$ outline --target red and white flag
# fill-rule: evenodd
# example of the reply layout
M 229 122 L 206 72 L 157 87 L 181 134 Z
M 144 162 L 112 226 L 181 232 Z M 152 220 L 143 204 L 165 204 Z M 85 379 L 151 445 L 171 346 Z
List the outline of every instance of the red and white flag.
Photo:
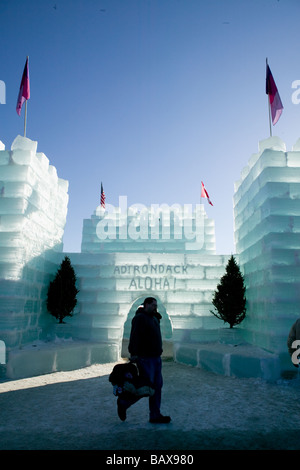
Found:
M 101 185 L 101 195 L 100 200 L 101 208 L 102 206 L 105 210 L 105 194 L 104 192 L 102 182 Z
M 201 197 L 206 198 L 207 198 L 207 199 L 209 203 L 209 204 L 213 206 L 213 205 L 206 190 L 203 182 L 201 181 L 202 188 L 201 191 Z
M 30 89 L 29 72 L 28 57 L 27 57 L 23 73 L 18 97 L 16 109 L 18 115 L 20 116 L 21 114 L 21 109 L 24 102 L 30 98 Z

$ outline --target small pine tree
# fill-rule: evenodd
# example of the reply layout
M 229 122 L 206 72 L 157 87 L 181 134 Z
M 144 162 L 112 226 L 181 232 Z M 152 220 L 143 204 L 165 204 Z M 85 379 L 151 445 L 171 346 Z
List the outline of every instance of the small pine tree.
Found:
M 239 267 L 236 262 L 234 256 L 231 256 L 226 267 L 226 272 L 220 281 L 214 294 L 212 302 L 217 312 L 211 311 L 211 313 L 220 319 L 229 324 L 231 329 L 235 325 L 239 324 L 244 320 L 246 313 L 246 304 L 244 279 Z
M 69 259 L 66 255 L 60 266 L 53 281 L 50 282 L 47 297 L 47 309 L 53 316 L 59 320 L 59 323 L 63 323 L 63 319 L 67 316 L 73 316 L 73 311 L 77 303 L 76 295 L 79 292 L 76 287 L 76 275 Z

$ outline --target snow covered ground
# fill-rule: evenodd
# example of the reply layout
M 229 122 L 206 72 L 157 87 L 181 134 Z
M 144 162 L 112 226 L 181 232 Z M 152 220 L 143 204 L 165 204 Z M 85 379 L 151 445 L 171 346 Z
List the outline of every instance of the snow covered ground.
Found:
M 108 376 L 115 364 L 96 365 L 70 372 L 61 372 L 13 381 L 1 381 L 0 386 L 0 449 L 52 449 L 156 450 L 235 449 L 300 449 L 300 378 L 280 380 L 276 383 L 267 383 L 259 379 L 245 379 L 222 376 L 196 368 L 176 363 L 166 358 L 163 362 L 164 383 L 161 413 L 171 415 L 172 423 L 159 425 L 148 423 L 148 398 L 143 398 L 128 410 L 126 422 L 119 421 L 116 410 L 116 402 Z

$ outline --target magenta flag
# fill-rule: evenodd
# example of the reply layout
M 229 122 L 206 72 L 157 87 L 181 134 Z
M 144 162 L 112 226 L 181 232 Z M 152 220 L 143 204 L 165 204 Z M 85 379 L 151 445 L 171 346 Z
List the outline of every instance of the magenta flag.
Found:
M 282 113 L 283 107 L 278 91 L 277 87 L 268 64 L 267 63 L 266 76 L 266 93 L 269 97 L 269 99 L 271 110 L 272 121 L 273 125 L 275 125 L 279 119 Z
M 24 69 L 20 87 L 17 103 L 16 110 L 18 115 L 20 116 L 22 106 L 25 100 L 28 100 L 30 97 L 30 91 L 29 74 L 28 57 L 27 57 Z

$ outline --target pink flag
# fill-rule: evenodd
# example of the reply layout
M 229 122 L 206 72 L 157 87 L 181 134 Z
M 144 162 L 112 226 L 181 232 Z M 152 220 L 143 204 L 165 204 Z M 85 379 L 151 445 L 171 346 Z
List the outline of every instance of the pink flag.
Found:
M 25 100 L 28 100 L 30 97 L 30 91 L 29 74 L 28 57 L 27 57 L 24 69 L 20 87 L 17 104 L 16 109 L 18 115 L 20 116 L 22 106 Z
M 283 107 L 278 91 L 277 87 L 268 64 L 267 63 L 266 76 L 266 94 L 268 95 L 271 109 L 272 122 L 274 126 L 275 125 L 279 119 L 281 115 L 283 108 Z
M 202 181 L 201 182 L 202 188 L 201 193 L 201 197 L 207 198 L 207 199 L 209 203 L 209 204 L 213 206 L 213 205 L 206 190 L 204 185 Z

